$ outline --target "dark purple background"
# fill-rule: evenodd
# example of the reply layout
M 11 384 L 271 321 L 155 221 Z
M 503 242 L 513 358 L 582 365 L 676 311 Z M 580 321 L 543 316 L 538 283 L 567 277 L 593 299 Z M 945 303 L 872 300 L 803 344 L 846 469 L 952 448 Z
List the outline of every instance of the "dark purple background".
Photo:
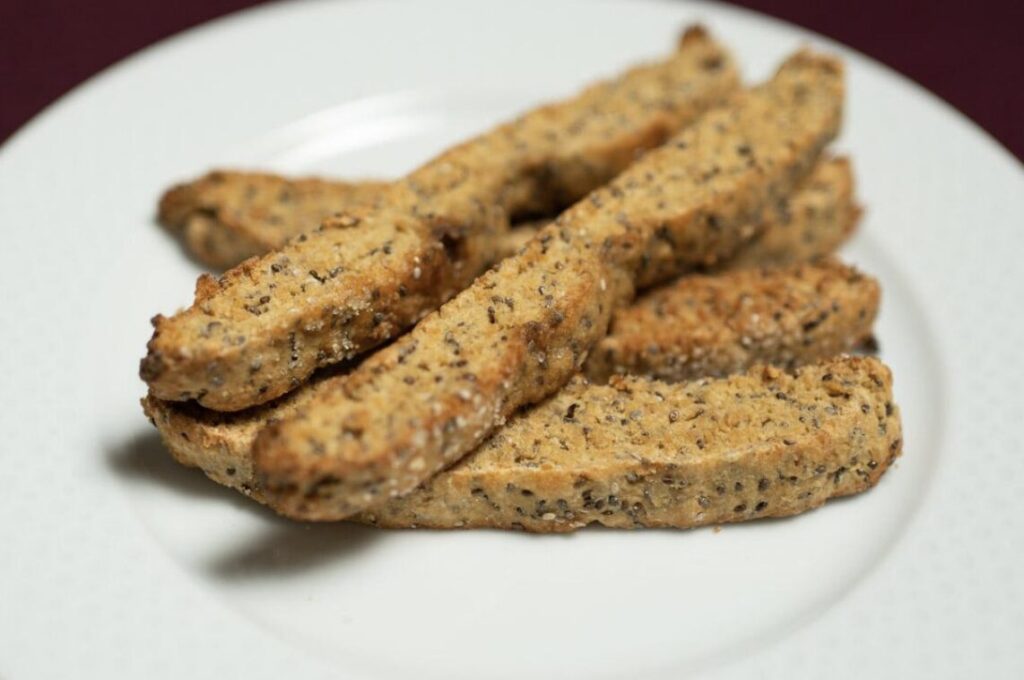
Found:
M 854 47 L 908 75 L 953 104 L 996 137 L 1020 158 L 1024 158 L 1024 9 L 1024 0 L 965 2 L 961 0 L 862 0 L 858 2 L 742 0 L 736 3 L 805 26 Z M 260 3 L 253 0 L 173 0 L 169 3 L 131 0 L 0 0 L 0 141 L 42 109 L 79 82 L 137 50 L 174 33 L 232 11 Z

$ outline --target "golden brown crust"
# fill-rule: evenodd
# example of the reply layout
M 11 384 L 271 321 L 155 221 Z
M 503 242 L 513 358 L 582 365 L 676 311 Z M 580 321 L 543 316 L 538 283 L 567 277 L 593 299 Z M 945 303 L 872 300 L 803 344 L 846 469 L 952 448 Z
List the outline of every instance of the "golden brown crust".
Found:
M 245 262 L 225 274 L 189 309 L 170 318 L 158 317 L 140 372 L 156 396 L 173 400 L 195 399 L 211 409 L 236 410 L 271 399 L 298 385 L 317 368 L 361 353 L 400 333 L 467 285 L 497 258 L 496 246 L 507 225 L 507 214 L 553 212 L 619 173 L 638 151 L 654 146 L 736 90 L 738 79 L 728 54 L 701 31 L 693 31 L 676 54 L 660 63 L 634 69 L 614 80 L 595 85 L 573 99 L 539 109 L 446 152 L 384 191 L 374 204 L 328 220 L 316 231 L 296 237 L 279 251 Z
M 412 492 L 352 519 L 385 527 L 493 527 L 545 532 L 568 531 L 593 522 L 620 528 L 647 526 L 682 528 L 796 514 L 818 506 L 829 498 L 860 492 L 874 485 L 902 449 L 899 413 L 892 403 L 890 371 L 875 359 L 840 358 L 789 374 L 763 366 L 740 376 L 671 385 L 636 378 L 620 379 L 602 388 L 577 379 L 547 401 L 512 419 L 479 449 Z M 186 407 L 149 398 L 143 402 L 176 459 L 200 467 L 215 481 L 233 487 L 262 502 L 251 465 L 251 442 L 269 414 L 185 413 Z M 278 413 L 293 411 L 295 404 L 279 405 Z
M 649 153 L 603 189 L 594 192 L 541 231 L 520 254 L 505 260 L 395 343 L 369 359 L 336 388 L 323 391 L 295 415 L 262 431 L 255 448 L 256 465 L 264 491 L 281 512 L 303 519 L 338 519 L 406 492 L 474 448 L 515 410 L 553 393 L 579 369 L 589 350 L 604 335 L 611 312 L 631 300 L 635 283 L 652 284 L 699 265 L 711 265 L 734 253 L 749 235 L 747 229 L 769 205 L 792 191 L 839 129 L 842 101 L 842 68 L 835 60 L 802 52 L 788 60 L 768 84 L 736 95 L 730 105 L 710 112 L 664 146 Z
M 788 367 L 809 363 L 853 349 L 870 336 L 879 305 L 880 288 L 876 280 L 836 261 L 829 260 L 777 269 L 742 269 L 715 275 L 692 275 L 645 295 L 613 316 L 608 336 L 602 339 L 591 353 L 583 370 L 591 380 L 602 382 L 615 374 L 644 375 L 671 382 L 729 374 L 760 361 Z
M 315 228 L 326 218 L 342 209 L 353 209 L 373 201 L 386 189 L 387 183 L 379 181 L 342 182 L 313 178 L 288 178 L 267 173 L 218 170 L 211 172 L 196 180 L 173 187 L 163 194 L 159 204 L 158 218 L 167 229 L 180 237 L 186 249 L 202 263 L 214 269 L 227 269 L 248 258 L 282 246 L 288 239 Z

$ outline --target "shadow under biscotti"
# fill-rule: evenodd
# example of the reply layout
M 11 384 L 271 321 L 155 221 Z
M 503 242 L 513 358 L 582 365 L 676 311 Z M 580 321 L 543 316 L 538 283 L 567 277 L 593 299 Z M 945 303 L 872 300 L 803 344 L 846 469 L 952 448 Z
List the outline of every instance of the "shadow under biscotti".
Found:
M 261 526 L 256 536 L 230 545 L 207 561 L 203 568 L 213 577 L 228 580 L 283 576 L 298 573 L 353 556 L 382 536 L 381 530 L 345 522 L 315 523 L 298 522 L 277 515 L 270 509 L 233 490 L 215 483 L 197 469 L 189 469 L 177 463 L 167 451 L 157 432 L 140 430 L 124 441 L 108 448 L 107 461 L 112 471 L 131 482 L 157 485 L 191 499 L 207 499 L 226 503 L 255 517 Z
M 272 523 L 261 534 L 216 556 L 205 565 L 206 572 L 212 577 L 230 581 L 276 577 L 293 575 L 331 564 L 338 564 L 359 554 L 383 537 L 383 533 L 373 528 L 342 522 L 320 524 L 302 523 L 274 516 Z
M 233 490 L 219 485 L 208 479 L 200 470 L 187 468 L 176 462 L 167 450 L 157 432 L 140 430 L 122 442 L 107 448 L 107 460 L 110 468 L 118 475 L 131 482 L 153 484 L 191 498 L 206 498 L 227 502 L 234 506 L 247 509 L 262 515 L 270 515 L 270 511 Z

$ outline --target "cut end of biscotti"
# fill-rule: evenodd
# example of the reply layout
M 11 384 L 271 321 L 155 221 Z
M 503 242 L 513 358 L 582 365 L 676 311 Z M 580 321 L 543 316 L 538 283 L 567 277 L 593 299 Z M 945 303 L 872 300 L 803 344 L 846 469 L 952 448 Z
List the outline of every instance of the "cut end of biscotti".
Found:
M 678 41 L 678 45 L 680 48 L 694 43 L 707 41 L 711 39 L 710 32 L 703 24 L 696 23 L 687 26 L 682 32 Z
M 198 212 L 211 209 L 205 196 L 211 189 L 230 180 L 230 175 L 239 174 L 220 170 L 213 170 L 194 180 L 177 184 L 166 190 L 158 201 L 157 220 L 166 228 L 173 232 L 179 231 L 185 227 L 190 217 Z
M 845 66 L 839 57 L 817 51 L 808 47 L 803 47 L 785 60 L 779 68 L 779 72 L 792 68 L 813 67 L 835 75 L 843 76 L 845 72 Z
M 158 204 L 157 218 L 161 225 L 170 231 L 177 232 L 183 227 L 188 215 L 192 212 L 194 204 L 194 191 L 191 184 L 178 184 L 168 189 L 161 197 Z

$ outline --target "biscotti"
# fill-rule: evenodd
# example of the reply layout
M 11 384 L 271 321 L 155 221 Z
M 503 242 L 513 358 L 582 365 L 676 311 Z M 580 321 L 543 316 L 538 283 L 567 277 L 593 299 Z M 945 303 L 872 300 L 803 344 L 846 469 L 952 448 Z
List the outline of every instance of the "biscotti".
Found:
M 184 246 L 199 261 L 214 269 L 226 269 L 249 257 L 263 254 L 284 245 L 288 239 L 314 228 L 333 213 L 373 202 L 387 184 L 380 182 L 337 182 L 311 178 L 293 179 L 259 173 L 215 171 L 199 179 L 170 189 L 160 201 L 159 220 L 180 237 Z M 716 268 L 720 270 L 759 266 L 780 266 L 830 254 L 854 231 L 861 211 L 853 198 L 853 175 L 847 158 L 823 158 L 794 192 L 767 211 L 752 241 Z M 496 259 L 500 260 L 518 251 L 549 219 L 534 219 L 514 224 L 497 245 Z
M 739 269 L 715 275 L 692 275 L 640 297 L 634 304 L 614 313 L 608 335 L 594 347 L 583 370 L 590 379 L 600 382 L 615 374 L 645 375 L 670 382 L 730 374 L 758 362 L 790 366 L 809 363 L 854 349 L 871 335 L 880 300 L 880 288 L 876 280 L 832 259 L 775 269 Z
M 767 84 L 735 95 L 728 105 L 710 112 L 659 149 L 649 152 L 610 184 L 592 193 L 538 233 L 522 252 L 500 263 L 408 334 L 364 362 L 335 389 L 324 390 L 295 415 L 265 429 L 256 440 L 255 461 L 263 491 L 283 513 L 303 519 L 338 519 L 401 495 L 472 450 L 515 410 L 555 392 L 579 369 L 593 345 L 604 335 L 611 313 L 631 300 L 635 285 L 656 282 L 700 265 L 711 265 L 735 252 L 766 207 L 793 191 L 840 128 L 843 87 L 842 68 L 835 59 L 802 52 L 788 59 Z
M 886 366 L 871 358 L 848 358 L 800 369 L 794 376 L 766 366 L 732 378 L 702 380 L 673 386 L 638 378 L 620 378 L 604 388 L 575 381 L 545 403 L 514 419 L 466 460 L 428 481 L 424 487 L 357 516 L 356 520 L 385 527 L 485 527 L 543 532 L 569 531 L 593 523 L 616 528 L 659 527 L 685 528 L 797 514 L 819 506 L 829 499 L 861 492 L 873 486 L 902 450 L 899 415 L 892 402 L 891 375 Z
M 218 270 L 229 268 L 252 256 L 263 254 L 282 245 L 290 238 L 316 227 L 326 218 L 343 209 L 355 209 L 376 199 L 389 184 L 381 181 L 340 182 L 314 178 L 288 178 L 266 173 L 213 171 L 196 180 L 172 187 L 161 198 L 158 211 L 159 221 L 180 238 L 186 249 L 203 264 Z
M 317 368 L 348 359 L 396 336 L 463 288 L 498 258 L 496 249 L 512 215 L 530 213 L 550 214 L 619 173 L 642 150 L 653 147 L 738 89 L 738 77 L 728 54 L 701 29 L 690 29 L 675 54 L 663 62 L 631 70 L 616 79 L 589 88 L 573 99 L 541 108 L 449 150 L 383 191 L 371 205 L 349 209 L 265 256 L 247 261 L 218 278 L 201 278 L 192 307 L 169 318 L 159 316 L 139 372 L 154 393 L 166 400 L 195 400 L 212 409 L 235 410 L 268 401 L 300 384 Z
M 610 386 L 596 386 L 578 378 L 550 399 L 511 420 L 475 452 L 415 490 L 352 519 L 385 527 L 492 527 L 564 532 L 592 523 L 625 528 L 652 526 L 681 528 L 795 514 L 816 507 L 830 498 L 860 492 L 874 485 L 901 450 L 900 418 L 892 400 L 890 371 L 875 359 L 839 358 L 789 373 L 760 366 L 743 375 L 668 385 L 640 378 L 616 378 Z M 252 468 L 251 445 L 266 420 L 292 411 L 300 405 L 282 402 L 272 413 L 266 407 L 247 414 L 221 414 L 148 397 L 143 404 L 174 456 L 187 465 L 200 467 L 213 479 L 263 502 Z

